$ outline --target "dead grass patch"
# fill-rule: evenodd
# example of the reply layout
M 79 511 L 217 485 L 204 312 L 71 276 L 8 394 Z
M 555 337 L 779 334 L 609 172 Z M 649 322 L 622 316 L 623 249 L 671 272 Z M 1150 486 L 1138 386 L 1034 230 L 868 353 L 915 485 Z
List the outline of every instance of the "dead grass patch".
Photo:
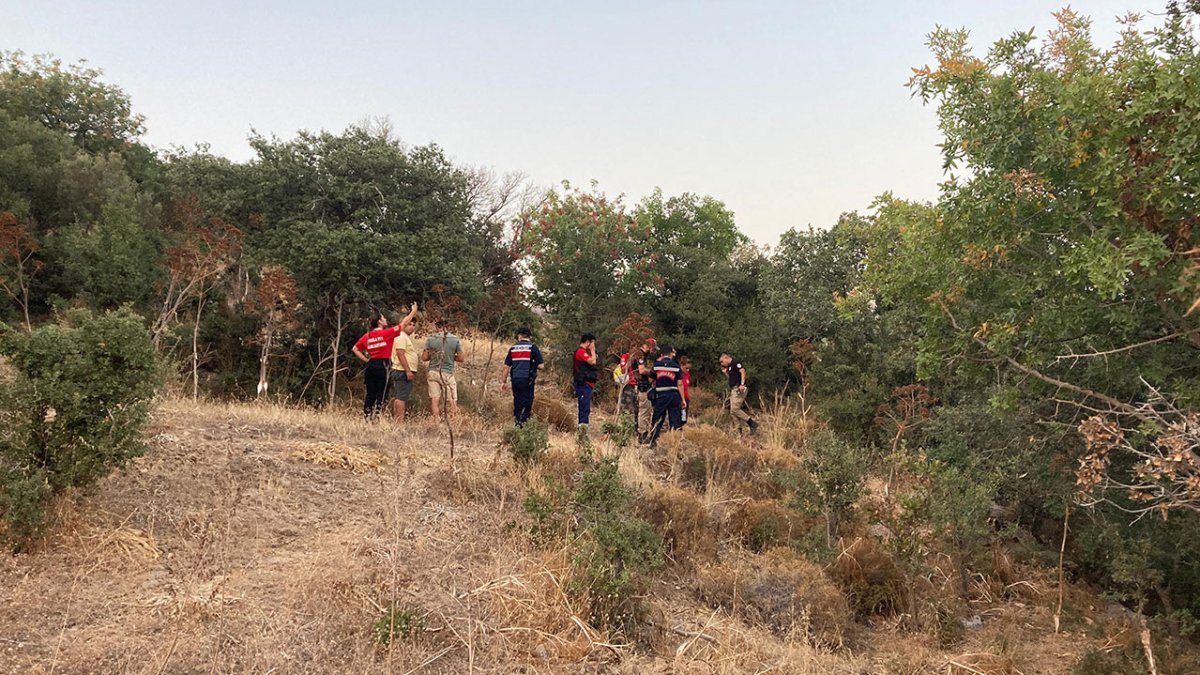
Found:
M 538 394 L 535 398 L 532 409 L 533 415 L 545 422 L 555 430 L 566 433 L 574 432 L 577 426 L 576 414 L 560 401 Z
M 773 500 L 750 500 L 735 507 L 725 520 L 725 533 L 752 551 L 760 552 L 779 546 L 787 546 L 801 537 L 812 528 L 812 521 Z
M 759 556 L 744 556 L 717 566 L 702 569 L 698 575 L 699 596 L 709 604 L 735 613 L 754 625 L 762 626 L 779 635 L 804 638 L 813 645 L 828 648 L 841 648 L 851 624 L 850 610 L 843 595 L 818 566 L 787 551 L 778 550 Z
M 456 466 L 447 465 L 431 470 L 426 479 L 426 484 L 432 497 L 440 501 L 447 501 L 463 504 L 476 501 L 491 504 L 504 504 L 512 501 L 519 488 L 512 483 L 506 471 L 500 470 L 488 470 L 477 465 L 464 463 Z
M 905 610 L 905 584 L 903 574 L 892 558 L 872 540 L 860 537 L 853 540 L 848 546 L 844 546 L 835 560 L 828 568 L 829 575 L 845 594 L 856 614 L 861 617 L 876 616 L 892 616 Z
M 701 501 L 691 492 L 671 485 L 656 485 L 645 491 L 638 500 L 636 506 L 638 514 L 650 524 L 662 539 L 668 555 L 676 562 L 685 563 L 694 558 L 709 559 L 716 554 L 717 541 L 707 513 Z
M 288 456 L 312 463 L 334 468 L 345 469 L 355 473 L 360 473 L 368 471 L 378 471 L 381 466 L 387 463 L 387 457 L 378 451 L 350 446 L 340 443 L 322 442 L 324 443 L 310 443 L 296 446 Z

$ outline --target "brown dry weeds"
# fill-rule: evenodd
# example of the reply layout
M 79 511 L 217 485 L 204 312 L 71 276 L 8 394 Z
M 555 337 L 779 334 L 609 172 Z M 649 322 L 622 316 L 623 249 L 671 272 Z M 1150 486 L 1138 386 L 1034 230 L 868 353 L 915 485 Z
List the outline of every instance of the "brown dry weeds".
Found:
M 832 621 L 815 636 L 745 611 L 746 588 L 739 581 L 735 594 L 699 598 L 691 565 L 662 571 L 647 596 L 648 630 L 637 646 L 619 645 L 585 623 L 566 588 L 569 552 L 536 548 L 529 541 L 521 504 L 527 484 L 568 477 L 579 469 L 571 437 L 555 433 L 549 457 L 538 470 L 522 469 L 495 453 L 496 426 L 469 414 L 455 420 L 457 455 L 452 463 L 442 421 L 417 416 L 406 427 L 365 423 L 351 413 L 316 413 L 263 404 L 238 405 L 164 401 L 155 410 L 149 452 L 84 494 L 71 494 L 59 501 L 57 524 L 40 547 L 26 554 L 0 556 L 0 673 L 302 672 L 545 673 L 846 673 L 947 672 L 956 661 L 978 669 L 1001 662 L 974 655 L 993 655 L 1019 672 L 1063 672 L 1095 642 L 1080 626 L 1054 636 L 1045 578 L 972 602 L 986 621 L 951 653 L 939 650 L 928 637 L 883 624 L 862 630 L 853 652 L 828 650 L 844 632 L 844 610 L 818 568 L 799 562 L 787 565 L 829 612 L 819 615 Z M 715 523 L 748 500 L 746 486 L 762 481 L 764 463 L 787 463 L 788 457 L 754 457 L 739 441 L 712 429 L 682 440 L 709 450 L 709 490 L 700 495 L 663 483 L 670 478 L 634 455 L 622 463 L 622 477 L 648 495 L 643 503 L 680 553 L 753 572 L 769 561 L 717 537 Z M 371 625 L 393 606 L 421 615 L 425 627 L 412 638 L 380 647 Z M 598 441 L 598 453 L 616 452 Z M 766 596 L 758 607 L 775 608 Z

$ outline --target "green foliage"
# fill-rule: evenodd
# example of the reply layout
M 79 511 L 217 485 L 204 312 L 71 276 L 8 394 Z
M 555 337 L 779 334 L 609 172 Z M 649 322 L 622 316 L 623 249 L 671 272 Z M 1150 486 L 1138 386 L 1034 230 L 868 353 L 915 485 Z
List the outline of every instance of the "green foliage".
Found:
M 500 445 L 507 448 L 512 457 L 520 464 L 530 464 L 540 459 L 545 453 L 549 446 L 549 431 L 547 426 L 535 418 L 531 418 L 522 426 L 510 426 L 503 430 Z
M 64 323 L 42 326 L 29 335 L 4 328 L 0 349 L 17 371 L 16 381 L 5 388 L 0 415 L 4 421 L 0 435 L 0 480 L 6 488 L 0 492 L 0 519 L 7 521 L 13 540 L 35 535 L 44 522 L 43 507 L 47 498 L 68 488 L 88 485 L 145 451 L 140 435 L 148 419 L 148 407 L 161 373 L 143 321 L 126 309 L 98 315 L 85 311 L 75 312 Z
M 425 627 L 425 619 L 423 614 L 417 610 L 411 608 L 399 606 L 393 606 L 375 621 L 372 627 L 375 640 L 381 646 L 390 646 L 396 639 L 412 640 L 418 637 Z
M 32 119 L 55 131 L 64 133 L 83 150 L 94 152 L 125 149 L 143 130 L 143 117 L 132 114 L 129 97 L 118 87 L 100 81 L 101 72 L 79 64 L 63 65 L 60 60 L 45 56 L 28 57 L 20 52 L 0 52 L 0 110 L 5 110 L 14 116 Z
M 640 610 L 638 599 L 644 585 L 644 575 L 662 563 L 661 542 L 651 525 L 634 513 L 631 493 L 619 478 L 617 458 L 605 458 L 594 464 L 580 478 L 573 497 L 576 515 L 580 523 L 572 547 L 573 576 L 569 586 L 570 590 L 588 602 L 589 620 L 593 625 L 617 629 L 629 629 L 637 619 Z
M 606 435 L 616 447 L 621 448 L 627 447 L 634 434 L 635 428 L 635 423 L 631 416 L 623 414 L 618 416 L 617 421 L 605 421 L 601 428 L 602 433 Z
M 847 516 L 863 492 L 869 461 L 869 455 L 860 447 L 844 441 L 828 431 L 818 431 L 810 437 L 802 464 L 803 471 L 797 475 L 793 504 L 803 511 L 824 516 L 827 524 L 827 537 L 831 541 L 836 537 L 838 522 Z

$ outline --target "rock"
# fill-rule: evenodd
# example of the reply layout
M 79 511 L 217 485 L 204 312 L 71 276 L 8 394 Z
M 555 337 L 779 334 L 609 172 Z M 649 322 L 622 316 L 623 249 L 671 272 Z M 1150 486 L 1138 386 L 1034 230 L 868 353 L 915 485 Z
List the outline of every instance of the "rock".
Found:
M 975 615 L 969 618 L 959 619 L 963 627 L 968 630 L 976 630 L 982 627 L 983 623 L 982 619 L 980 615 Z
M 547 650 L 543 644 L 538 644 L 533 651 L 533 655 L 537 658 L 543 660 L 547 660 L 549 657 Z
M 868 533 L 873 537 L 881 541 L 886 542 L 892 538 L 893 534 L 887 527 L 880 523 L 872 524 L 868 529 Z

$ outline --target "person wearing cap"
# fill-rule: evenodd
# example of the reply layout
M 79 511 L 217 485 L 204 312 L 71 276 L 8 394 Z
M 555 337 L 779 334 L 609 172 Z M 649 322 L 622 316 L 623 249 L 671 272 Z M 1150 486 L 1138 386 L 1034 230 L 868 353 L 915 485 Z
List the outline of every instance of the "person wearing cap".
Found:
M 413 320 L 417 311 L 417 304 L 412 303 L 410 313 L 394 326 L 390 326 L 386 314 L 376 309 L 371 310 L 368 322 L 369 330 L 355 344 L 352 350 L 354 355 L 366 365 L 364 372 L 364 382 L 366 389 L 363 412 L 366 418 L 371 419 L 376 418 L 385 405 L 387 393 L 388 374 L 394 342 L 404 326 Z
M 735 420 L 736 427 L 740 430 L 740 423 L 744 422 L 752 434 L 757 433 L 758 425 L 745 410 L 745 404 L 747 389 L 747 382 L 746 371 L 742 364 L 726 352 L 721 354 L 719 361 L 722 369 L 728 376 L 730 392 L 730 411 Z
M 465 354 L 459 338 L 450 332 L 450 325 L 448 320 L 441 318 L 434 323 L 438 331 L 426 338 L 425 346 L 420 359 L 428 364 L 428 390 L 432 415 L 436 418 L 441 413 L 440 402 L 445 399 L 449 415 L 457 415 L 457 383 L 455 377 L 455 364 L 465 361 Z
M 683 401 L 680 389 L 682 370 L 679 363 L 675 359 L 675 349 L 665 344 L 661 349 L 659 358 L 653 364 L 654 383 L 653 412 L 649 442 L 650 448 L 656 448 L 658 438 L 665 423 L 673 431 L 682 428 L 682 409 Z
M 518 341 L 510 347 L 504 362 L 504 370 L 501 377 L 501 389 L 508 387 L 511 379 L 511 385 L 514 402 L 513 411 L 516 426 L 521 427 L 530 418 L 535 394 L 535 384 L 538 371 L 544 368 L 544 359 L 538 346 L 531 341 L 531 329 L 522 326 L 518 331 Z
M 653 363 L 657 342 L 655 338 L 649 336 L 642 345 L 640 355 L 635 358 L 631 359 L 631 379 L 635 378 L 636 386 L 636 407 L 637 421 L 636 425 L 639 441 L 648 444 L 652 426 L 653 408 L 651 398 L 651 394 L 654 384 Z

